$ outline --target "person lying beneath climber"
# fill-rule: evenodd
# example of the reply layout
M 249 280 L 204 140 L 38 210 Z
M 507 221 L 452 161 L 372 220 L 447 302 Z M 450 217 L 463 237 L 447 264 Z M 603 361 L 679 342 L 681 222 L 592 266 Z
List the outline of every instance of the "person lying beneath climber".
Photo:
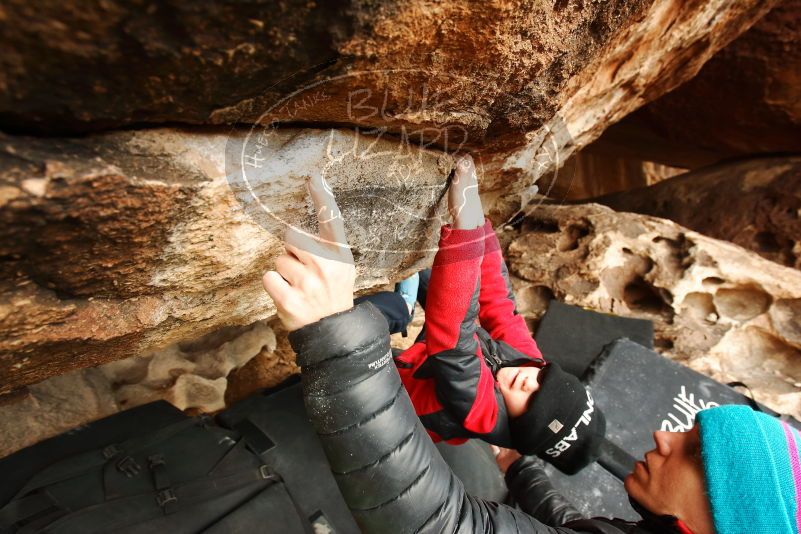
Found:
M 413 345 L 395 357 L 394 361 L 419 417 L 435 442 L 443 440 L 451 444 L 461 444 L 471 438 L 477 438 L 498 446 L 513 448 L 525 454 L 536 454 L 568 474 L 576 472 L 596 459 L 605 429 L 604 417 L 578 379 L 562 370 L 558 365 L 544 360 L 522 316 L 518 314 L 508 273 L 496 235 L 489 220 L 485 218 L 478 190 L 476 170 L 471 155 L 458 157 L 448 193 L 448 206 L 453 223 L 441 227 L 439 248 L 430 271 L 424 298 L 425 324 Z M 405 327 L 403 304 L 392 303 L 391 295 L 384 292 L 356 299 L 357 303 L 371 301 L 385 316 L 393 333 Z M 416 291 L 408 291 L 403 297 L 413 304 Z
M 801 523 L 801 473 L 800 434 L 785 423 L 745 406 L 722 406 L 700 412 L 693 431 L 685 433 L 655 433 L 656 446 L 624 481 L 626 490 L 644 516 L 639 523 L 607 518 L 577 519 L 564 515 L 564 502 L 548 498 L 554 495 L 528 457 L 517 459 L 507 471 L 507 482 L 523 508 L 536 512 L 545 522 L 514 508 L 469 496 L 445 463 L 421 425 L 392 358 L 387 322 L 378 309 L 368 301 L 354 306 L 355 267 L 341 218 L 320 218 L 320 236 L 289 232 L 285 244 L 287 252 L 264 277 L 264 286 L 276 306 L 300 365 L 304 401 L 309 418 L 319 437 L 343 497 L 362 530 L 367 533 L 422 532 L 442 533 L 503 532 L 547 534 L 597 533 L 602 534 L 733 534 L 754 533 L 799 534 Z M 338 212 L 334 198 L 317 176 L 309 189 L 319 214 L 323 209 Z

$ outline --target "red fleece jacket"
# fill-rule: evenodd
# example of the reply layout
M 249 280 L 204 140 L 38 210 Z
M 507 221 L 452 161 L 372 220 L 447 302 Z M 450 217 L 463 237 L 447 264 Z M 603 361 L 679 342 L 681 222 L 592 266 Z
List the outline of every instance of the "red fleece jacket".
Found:
M 449 225 L 442 226 L 439 247 L 432 269 L 426 300 L 424 338 L 402 353 L 395 359 L 402 380 L 423 423 L 435 441 L 445 439 L 452 443 L 461 443 L 473 436 L 504 446 L 510 446 L 506 409 L 496 381 L 484 357 L 479 339 L 480 327 L 494 340 L 503 342 L 517 351 L 516 356 L 531 359 L 533 365 L 544 366 L 541 354 L 530 334 L 523 317 L 517 314 L 511 286 L 498 241 L 490 222 L 486 221 L 484 226 L 471 230 L 454 229 Z

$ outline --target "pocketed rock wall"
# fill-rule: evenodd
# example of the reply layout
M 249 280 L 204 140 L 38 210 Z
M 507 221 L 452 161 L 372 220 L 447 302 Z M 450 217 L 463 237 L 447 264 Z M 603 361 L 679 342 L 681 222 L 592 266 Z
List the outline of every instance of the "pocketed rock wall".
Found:
M 653 320 L 655 327 L 655 345 L 658 352 L 723 382 L 741 381 L 751 386 L 757 399 L 775 410 L 801 418 L 801 271 L 774 263 L 734 244 L 706 237 L 667 220 L 637 214 L 617 212 L 596 204 L 568 206 L 543 204 L 530 205 L 530 214 L 517 229 L 508 228 L 501 234 L 520 310 L 534 328 L 552 298 L 598 311 Z
M 80 369 L 50 378 L 29 387 L 26 398 L 0 406 L 0 457 L 59 433 L 122 410 L 157 400 L 164 400 L 190 413 L 208 413 L 220 410 L 229 402 L 234 402 L 262 388 L 276 385 L 298 371 L 286 334 L 277 323 L 274 328 L 263 321 L 242 327 L 227 327 L 188 342 L 180 343 L 140 356 L 119 360 L 93 368 Z

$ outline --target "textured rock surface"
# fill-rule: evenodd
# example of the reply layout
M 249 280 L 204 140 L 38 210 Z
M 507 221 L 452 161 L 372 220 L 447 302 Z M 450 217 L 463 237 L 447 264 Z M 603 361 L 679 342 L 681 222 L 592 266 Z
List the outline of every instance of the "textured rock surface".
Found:
M 49 378 L 30 387 L 26 395 L 20 399 L 0 405 L 0 458 L 39 441 L 122 410 L 156 400 L 165 400 L 191 412 L 212 412 L 267 388 L 276 386 L 299 371 L 286 332 L 278 320 L 269 323 L 261 322 L 243 327 L 225 327 L 193 341 L 176 344 L 145 356 L 123 359 L 91 369 L 82 369 Z M 421 308 L 417 305 L 415 316 L 409 327 L 409 335 L 405 338 L 398 334 L 392 336 L 392 347 L 408 348 L 422 327 L 424 318 Z
M 116 413 L 120 408 L 114 396 L 110 383 L 99 369 L 81 369 L 53 377 L 29 388 L 28 395 L 16 402 L 0 405 L 0 457 L 47 438 L 94 420 Z
M 801 0 L 783 0 L 748 31 L 724 48 L 705 64 L 697 76 L 679 88 L 649 105 L 631 119 L 641 121 L 672 142 L 714 151 L 721 156 L 789 151 L 801 152 L 801 15 Z
M 264 322 L 259 322 L 249 327 L 224 329 L 189 343 L 175 344 L 148 355 L 115 361 L 100 367 L 114 389 L 116 399 L 121 407 L 126 408 L 161 399 L 166 400 L 180 409 L 191 409 L 201 412 L 214 412 L 224 408 L 229 375 L 233 370 L 242 368 L 261 353 L 273 353 L 276 348 L 276 337 L 272 329 Z
M 801 417 L 801 314 L 801 272 L 762 258 L 735 245 L 700 235 L 666 220 L 630 213 L 617 213 L 603 206 L 591 204 L 576 206 L 539 205 L 518 229 L 502 233 L 521 311 L 535 325 L 551 297 L 603 312 L 654 320 L 657 350 L 721 381 L 741 380 L 751 386 L 758 400 L 779 411 Z
M 651 187 L 628 191 L 596 200 L 619 211 L 629 211 L 666 218 L 705 235 L 732 242 L 779 263 L 801 269 L 801 157 L 760 158 L 717 165 L 678 176 Z
M 294 374 L 298 374 L 300 370 L 296 363 L 296 356 L 290 345 L 287 334 L 279 320 L 273 320 L 270 325 L 276 336 L 276 343 L 272 350 L 263 350 L 242 367 L 232 371 L 228 378 L 228 385 L 224 401 L 229 405 L 250 395 L 262 389 L 276 386 Z
M 340 1 L 316 3 L 290 0 L 278 3 L 222 2 L 148 4 L 144 2 L 69 2 L 46 1 L 33 5 L 23 1 L 6 2 L 0 12 L 0 24 L 4 52 L 0 65 L 2 123 L 46 131 L 70 131 L 147 122 L 208 122 L 213 112 L 257 95 L 269 98 L 282 94 L 272 85 L 286 78 L 301 86 L 317 69 L 311 67 L 337 58 L 333 38 L 348 39 L 356 28 L 347 27 L 352 18 L 336 15 L 346 4 Z M 310 68 L 308 74 L 299 71 Z
M 500 175 L 520 176 L 523 183 L 549 173 L 554 165 L 560 165 L 576 150 L 597 139 L 605 129 L 639 107 L 676 87 L 696 74 L 712 50 L 717 50 L 729 42 L 730 32 L 738 28 L 737 35 L 759 18 L 750 18 L 758 9 L 760 16 L 775 3 L 762 1 L 757 7 L 746 2 L 661 2 L 657 1 L 639 18 L 612 39 L 602 55 L 590 63 L 582 73 L 571 80 L 562 97 L 562 103 L 553 119 L 537 130 L 526 133 L 526 145 L 502 152 L 497 163 L 488 167 Z
M 165 400 L 191 413 L 216 411 L 224 407 L 226 399 L 233 401 L 245 395 L 242 390 L 231 398 L 230 385 L 236 389 L 238 373 L 245 372 L 247 377 L 260 383 L 246 393 L 278 383 L 296 371 L 293 354 L 288 361 L 280 354 L 274 330 L 263 321 L 244 327 L 226 327 L 190 342 L 176 344 L 144 356 L 128 358 L 90 369 L 81 369 L 47 379 L 28 388 L 27 397 L 0 406 L 0 457 L 47 438 L 122 410 L 157 400 Z M 258 360 L 271 363 L 263 372 L 254 373 L 254 364 Z M 278 339 L 286 345 L 286 335 L 283 331 Z
M 0 270 L 0 394 L 56 374 L 146 352 L 180 340 L 197 337 L 221 326 L 252 323 L 275 313 L 260 283 L 261 275 L 283 249 L 280 240 L 288 224 L 313 230 L 313 216 L 304 185 L 308 175 L 322 171 L 336 191 L 359 265 L 359 287 L 371 287 L 414 267 L 430 256 L 443 204 L 440 200 L 452 158 L 401 144 L 336 130 L 283 130 L 272 133 L 261 154 L 267 163 L 258 168 L 249 168 L 248 182 L 225 179 L 237 174 L 237 158 L 225 154 L 242 148 L 226 136 L 191 133 L 174 130 L 149 130 L 111 134 L 78 140 L 4 138 L 0 155 Z M 233 140 L 244 139 L 245 133 L 235 131 Z
M 20 131 L 70 132 L 130 124 L 172 122 L 212 124 L 278 119 L 295 123 L 335 123 L 379 127 L 448 147 L 465 144 L 497 155 L 491 164 L 499 178 L 524 175 L 532 179 L 599 135 L 610 124 L 692 77 L 707 59 L 765 14 L 776 0 L 681 2 L 674 0 L 557 1 L 551 4 L 533 1 L 485 3 L 474 9 L 459 1 L 390 3 L 360 0 L 313 3 L 291 0 L 278 4 L 212 2 L 151 6 L 113 1 L 84 3 L 51 1 L 33 6 L 22 0 L 6 1 L 0 14 L 0 42 L 6 52 L 0 60 L 0 125 Z

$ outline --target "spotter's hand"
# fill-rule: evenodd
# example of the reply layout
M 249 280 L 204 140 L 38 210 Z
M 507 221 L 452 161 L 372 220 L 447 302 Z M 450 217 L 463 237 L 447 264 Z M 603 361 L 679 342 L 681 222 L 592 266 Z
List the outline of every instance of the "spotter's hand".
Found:
M 314 176 L 308 183 L 309 191 L 318 217 L 319 235 L 313 235 L 291 228 L 285 236 L 286 253 L 276 258 L 275 269 L 264 274 L 263 281 L 265 289 L 276 305 L 278 316 L 287 330 L 291 332 L 333 314 L 352 308 L 355 277 L 355 268 L 352 254 L 347 242 L 343 219 L 332 192 L 321 176 Z

